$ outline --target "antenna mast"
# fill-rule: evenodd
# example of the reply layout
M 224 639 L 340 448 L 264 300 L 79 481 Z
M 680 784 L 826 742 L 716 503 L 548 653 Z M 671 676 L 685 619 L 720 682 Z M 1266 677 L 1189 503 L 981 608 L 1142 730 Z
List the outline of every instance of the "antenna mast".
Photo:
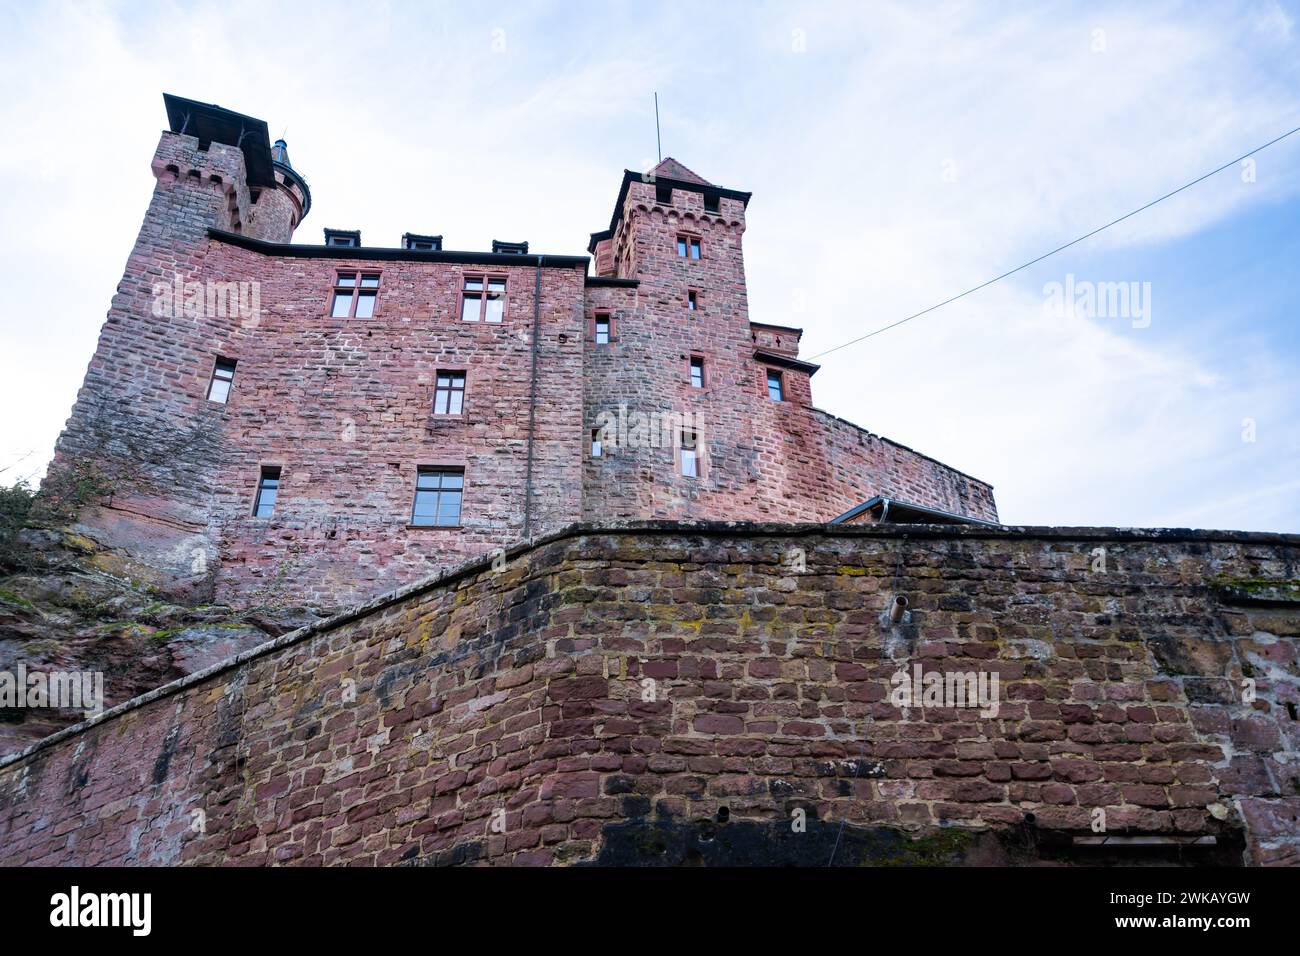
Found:
M 660 136 L 660 131 L 659 112 L 657 90 L 654 94 L 656 129 L 656 139 L 657 145 L 658 161 L 662 162 L 662 148 Z

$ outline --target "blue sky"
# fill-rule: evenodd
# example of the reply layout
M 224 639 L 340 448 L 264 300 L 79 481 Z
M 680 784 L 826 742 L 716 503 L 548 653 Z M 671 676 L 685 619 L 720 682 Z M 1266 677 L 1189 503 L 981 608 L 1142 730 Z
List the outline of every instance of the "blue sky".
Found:
M 0 107 L 9 142 L 0 154 L 0 248 L 13 279 L 0 285 L 1 478 L 41 472 L 70 408 L 153 186 L 148 164 L 164 121 L 164 90 L 263 117 L 312 184 L 315 205 L 297 240 L 319 243 L 321 227 L 361 228 L 368 244 L 395 245 L 403 232 L 443 233 L 449 248 L 486 248 L 492 238 L 525 239 L 542 252 L 582 253 L 588 233 L 607 224 L 622 168 L 647 168 L 655 159 L 652 91 L 660 91 L 664 150 L 715 183 L 754 192 L 745 242 L 752 319 L 803 326 L 809 356 L 946 298 L 1128 211 L 1300 123 L 1300 9 L 1267 0 L 1234 4 L 919 4 L 915 3 L 557 4 L 392 3 L 40 4 L 9 9 L 0 46 L 0 75 L 13 93 Z M 817 405 L 994 483 L 1002 516 L 1009 523 L 1211 527 L 1300 532 L 1300 354 L 1295 283 L 1300 253 L 1300 134 L 1256 157 L 1253 182 L 1232 169 L 1103 235 L 917 321 L 827 357 L 813 384 Z M 1151 323 L 1138 329 L 1125 317 L 1049 315 L 1043 288 L 1070 275 L 1078 281 L 1151 283 Z

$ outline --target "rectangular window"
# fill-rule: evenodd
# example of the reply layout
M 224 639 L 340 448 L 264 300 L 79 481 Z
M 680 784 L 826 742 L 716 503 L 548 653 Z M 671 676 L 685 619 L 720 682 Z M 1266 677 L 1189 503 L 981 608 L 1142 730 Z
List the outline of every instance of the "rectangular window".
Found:
M 434 405 L 434 413 L 441 415 L 458 415 L 462 413 L 465 388 L 466 376 L 464 372 L 441 372 L 437 372 Z
M 370 318 L 374 315 L 380 278 L 379 274 L 338 273 L 333 292 L 331 317 L 340 318 Z
M 704 193 L 704 207 L 706 212 L 715 213 L 719 213 L 719 204 L 720 200 L 717 194 Z
M 698 478 L 698 452 L 696 435 L 694 431 L 682 431 L 680 438 L 680 450 L 681 472 L 684 477 Z
M 783 401 L 783 388 L 782 373 L 778 371 L 770 370 L 767 373 L 767 385 L 768 395 L 771 400 L 777 402 Z
M 217 358 L 214 365 L 207 400 L 220 403 L 226 403 L 233 383 L 236 361 L 222 358 Z
M 411 521 L 411 525 L 453 527 L 460 525 L 464 475 L 462 469 L 444 469 L 420 467 L 418 471 L 416 489 Z
M 693 311 L 698 309 L 699 300 L 697 291 L 692 289 L 687 292 L 687 309 Z
M 704 358 L 695 356 L 690 358 L 690 382 L 693 388 L 704 388 Z
M 258 517 L 269 517 L 273 514 L 280 478 L 281 468 L 277 466 L 262 466 L 254 505 L 253 516 Z
M 598 428 L 591 431 L 590 453 L 592 458 L 596 458 L 603 457 L 603 449 L 602 430 Z
M 677 238 L 677 255 L 695 260 L 701 259 L 701 246 L 699 237 L 680 235 Z
M 597 313 L 595 317 L 594 332 L 595 344 L 610 344 L 611 324 L 610 315 L 603 313 Z
M 671 205 L 673 200 L 673 191 L 671 186 L 662 184 L 656 184 L 656 202 L 660 204 Z
M 466 275 L 463 281 L 461 308 L 461 321 L 499 323 L 503 321 L 505 309 L 506 278 L 502 276 Z

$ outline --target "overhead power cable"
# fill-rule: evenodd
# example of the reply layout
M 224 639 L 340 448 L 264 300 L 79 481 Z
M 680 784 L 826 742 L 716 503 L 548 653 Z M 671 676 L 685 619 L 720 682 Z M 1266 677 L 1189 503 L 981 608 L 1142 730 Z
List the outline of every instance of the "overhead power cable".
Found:
M 811 356 L 810 360 L 820 358 L 868 339 L 918 318 L 1013 275 L 1087 239 L 1148 209 L 1280 142 L 1300 131 L 1297 127 L 1173 190 L 1117 218 L 1016 267 L 925 309 L 881 327 L 863 335 Z

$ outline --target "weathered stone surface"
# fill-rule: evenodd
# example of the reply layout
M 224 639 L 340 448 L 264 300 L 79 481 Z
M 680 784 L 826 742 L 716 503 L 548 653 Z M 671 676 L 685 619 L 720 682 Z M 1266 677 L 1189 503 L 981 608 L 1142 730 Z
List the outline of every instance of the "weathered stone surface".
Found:
M 1240 862 L 1282 866 L 1300 858 L 1289 697 L 1300 683 L 1293 658 L 1229 703 L 1189 697 L 1183 682 L 1206 679 L 1206 660 L 1158 653 L 1148 637 L 1178 629 L 1232 646 L 1224 682 L 1243 651 L 1272 645 L 1262 617 L 1228 636 L 1212 588 L 1217 576 L 1259 577 L 1262 567 L 1296 563 L 1296 537 L 1175 532 L 921 528 L 813 527 L 649 525 L 558 534 L 511 556 L 500 571 L 485 561 L 358 608 L 79 728 L 0 767 L 0 863 L 381 864 L 826 863 L 841 828 L 846 863 L 1100 861 L 1099 851 L 1074 846 L 1104 810 L 1106 833 L 1217 837 L 1214 850 L 1112 851 L 1114 862 Z M 924 670 L 999 674 L 999 711 L 898 704 L 892 675 L 920 663 Z M 877 619 L 892 593 L 910 597 L 912 624 L 888 630 Z M 1124 552 L 1124 569 L 1093 574 L 1088 557 L 1098 545 Z M 807 570 L 793 576 L 775 559 L 793 547 L 806 553 Z M 1029 632 L 1041 645 L 1027 669 L 1021 647 Z M 869 699 L 849 691 L 879 686 Z
M 204 601 L 338 608 L 476 556 L 581 520 L 648 518 L 826 521 L 879 493 L 989 520 L 997 515 L 991 486 L 813 407 L 808 364 L 796 362 L 800 330 L 750 323 L 743 260 L 746 199 L 729 193 L 708 210 L 704 192 L 678 187 L 665 196 L 634 176 L 619 196 L 615 232 L 592 246 L 600 267 L 589 277 L 587 256 L 380 254 L 375 247 L 318 254 L 286 243 L 298 223 L 299 190 L 278 171 L 276 187 L 250 191 L 241 148 L 164 131 L 151 164 L 156 185 L 66 430 L 59 440 L 50 475 L 91 477 L 103 490 L 81 516 L 82 526 L 107 547 L 104 569 Z M 411 527 L 417 471 L 422 465 L 464 469 L 464 495 L 458 527 Z M 377 276 L 375 314 L 365 319 L 332 317 L 332 294 L 341 273 Z M 489 275 L 505 283 L 502 321 L 462 321 L 461 296 L 467 278 Z M 679 461 L 680 427 L 638 429 L 633 420 L 666 414 L 694 417 L 702 461 L 697 477 L 684 476 Z M 176 287 L 256 289 L 231 308 L 192 307 L 187 291 L 173 308 Z M 435 414 L 436 378 L 449 371 L 465 374 L 464 402 L 459 414 Z M 255 490 L 263 465 L 281 469 L 274 514 L 253 516 Z M 206 398 L 217 358 L 237 363 L 228 403 Z M 701 241 L 699 258 L 676 254 L 681 233 Z M 783 375 L 784 401 L 768 398 L 767 371 Z M 612 319 L 610 342 L 594 341 L 597 312 Z M 608 425 L 603 456 L 591 456 L 591 432 Z M 705 361 L 704 387 L 691 385 L 690 356 Z

